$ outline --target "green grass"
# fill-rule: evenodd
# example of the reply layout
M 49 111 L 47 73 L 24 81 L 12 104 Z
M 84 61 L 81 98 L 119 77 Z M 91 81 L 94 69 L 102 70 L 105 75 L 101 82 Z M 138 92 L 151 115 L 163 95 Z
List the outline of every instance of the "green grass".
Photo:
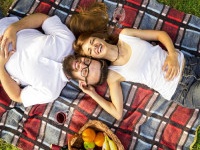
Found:
M 14 0 L 0 0 L 0 7 L 4 15 L 6 15 L 7 12 L 10 6 Z
M 197 128 L 196 133 L 195 131 L 195 136 L 194 141 L 190 146 L 190 150 L 200 150 L 200 124 Z
M 200 17 L 200 0 L 156 0 L 159 2 L 167 5 L 183 12 L 195 15 L 196 16 Z
M 1 139 L 0 140 L 0 150 L 20 150 L 18 148 L 8 143 Z

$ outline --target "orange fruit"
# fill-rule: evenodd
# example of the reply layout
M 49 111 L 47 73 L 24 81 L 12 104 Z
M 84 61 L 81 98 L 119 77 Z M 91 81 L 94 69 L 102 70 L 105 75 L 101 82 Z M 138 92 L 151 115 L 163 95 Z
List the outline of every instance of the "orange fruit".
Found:
M 95 139 L 94 140 L 95 145 L 100 146 L 98 147 L 102 147 L 105 139 L 105 137 L 103 133 L 104 132 L 98 132 L 96 135 Z
M 86 128 L 82 133 L 82 138 L 84 142 L 93 142 L 95 138 L 96 134 L 94 129 L 90 128 Z

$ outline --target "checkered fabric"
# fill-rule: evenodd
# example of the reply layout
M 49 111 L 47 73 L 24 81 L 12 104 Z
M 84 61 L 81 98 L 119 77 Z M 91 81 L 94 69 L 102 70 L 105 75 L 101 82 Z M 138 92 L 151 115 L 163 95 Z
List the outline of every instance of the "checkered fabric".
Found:
M 12 144 L 25 150 L 48 150 L 51 144 L 54 144 L 62 146 L 66 144 L 69 137 L 73 135 L 90 119 L 96 119 L 101 121 L 107 125 L 118 137 L 124 146 L 126 150 L 144 150 L 157 149 L 161 150 L 172 149 L 189 149 L 190 144 L 194 141 L 195 130 L 200 123 L 200 113 L 198 109 L 189 109 L 179 106 L 175 103 L 165 100 L 157 93 L 143 86 L 128 82 L 122 82 L 123 95 L 124 99 L 124 116 L 122 121 L 117 121 L 103 110 L 92 98 L 82 92 L 75 86 L 77 84 L 72 82 L 66 85 L 59 98 L 52 103 L 37 105 L 25 108 L 20 104 L 14 102 L 9 99 L 0 85 L 0 137 Z M 143 29 L 155 29 L 164 30 L 169 33 L 177 49 L 198 56 L 200 51 L 200 18 L 192 15 L 181 12 L 159 3 L 154 0 L 104 0 L 103 2 L 108 6 L 108 10 L 111 26 L 113 23 L 112 15 L 116 7 L 120 5 L 125 9 L 126 15 L 125 19 L 122 23 L 123 27 Z M 42 12 L 51 15 L 57 14 L 63 22 L 67 22 L 71 14 L 75 13 L 78 9 L 77 5 L 84 6 L 89 5 L 93 0 L 16 0 L 12 5 L 9 11 L 9 16 L 14 16 L 23 17 L 34 12 Z M 55 122 L 55 114 L 60 110 L 65 111 L 69 110 L 68 119 L 64 125 L 60 125 Z M 107 84 L 96 87 L 97 92 L 109 100 L 109 92 Z

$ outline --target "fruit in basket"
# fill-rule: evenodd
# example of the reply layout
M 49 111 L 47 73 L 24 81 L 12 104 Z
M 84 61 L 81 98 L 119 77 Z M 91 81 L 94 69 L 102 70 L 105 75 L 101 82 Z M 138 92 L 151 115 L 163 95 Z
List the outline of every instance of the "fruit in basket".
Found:
M 109 142 L 108 141 L 106 137 L 108 135 L 105 135 L 105 139 L 102 147 L 102 150 L 110 150 Z
M 107 138 L 109 144 L 110 150 L 117 150 L 118 149 L 116 143 L 107 136 L 104 138 Z
M 105 136 L 105 140 L 103 144 L 102 150 L 118 150 L 116 143 L 112 140 L 106 135 Z
M 104 143 L 105 137 L 103 133 L 104 132 L 97 132 L 96 136 L 94 140 L 95 145 L 100 146 L 98 147 L 102 147 L 103 143 Z
M 94 149 L 95 145 L 95 143 L 93 142 L 84 142 L 84 147 L 86 150 L 93 149 Z
M 93 142 L 95 138 L 96 134 L 94 129 L 90 128 L 85 128 L 87 129 L 83 130 L 82 134 L 82 138 L 84 142 Z

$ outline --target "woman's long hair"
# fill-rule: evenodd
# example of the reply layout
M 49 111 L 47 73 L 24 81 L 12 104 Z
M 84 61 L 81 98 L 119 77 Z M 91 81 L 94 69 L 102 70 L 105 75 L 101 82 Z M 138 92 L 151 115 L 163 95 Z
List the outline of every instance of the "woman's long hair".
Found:
M 109 17 L 107 12 L 107 8 L 105 4 L 101 2 L 94 2 L 90 7 L 86 8 L 80 8 L 80 9 L 79 13 L 75 14 L 72 15 L 70 19 L 68 24 L 67 24 L 70 29 L 74 34 L 77 38 L 81 33 L 86 32 L 107 32 L 107 28 L 109 20 Z

